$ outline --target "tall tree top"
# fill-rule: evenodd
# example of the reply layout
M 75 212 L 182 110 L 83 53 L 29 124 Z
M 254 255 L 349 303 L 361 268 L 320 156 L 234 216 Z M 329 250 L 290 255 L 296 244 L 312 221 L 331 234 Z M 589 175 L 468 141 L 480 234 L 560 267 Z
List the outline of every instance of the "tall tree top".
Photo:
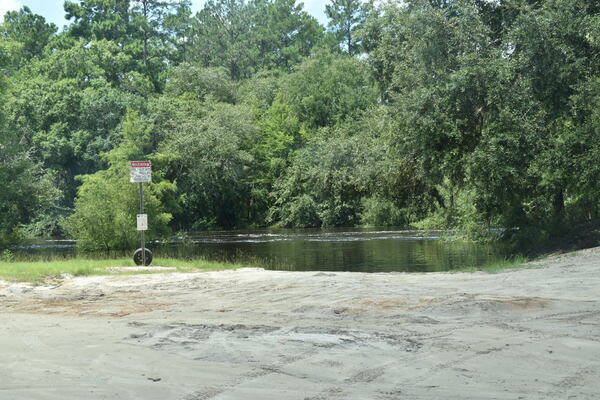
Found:
M 25 6 L 17 11 L 10 11 L 5 14 L 4 18 L 4 22 L 0 27 L 0 36 L 10 41 L 19 42 L 22 46 L 22 52 L 26 59 L 41 55 L 42 51 L 48 42 L 50 38 L 57 30 L 56 24 L 47 23 L 44 17 L 33 13 L 28 7 Z
M 74 21 L 69 29 L 70 33 L 75 37 L 93 40 L 100 40 L 104 39 L 114 41 L 120 44 L 124 44 L 130 31 L 130 16 L 129 12 L 130 0 L 82 0 L 79 2 L 67 1 L 63 4 L 66 14 L 66 19 Z
M 356 54 L 359 50 L 359 45 L 355 35 L 357 28 L 364 23 L 367 13 L 373 6 L 373 1 L 371 0 L 365 3 L 360 0 L 332 0 L 331 4 L 326 5 L 326 14 L 329 19 L 328 25 L 328 29 L 333 32 L 343 49 L 349 54 Z

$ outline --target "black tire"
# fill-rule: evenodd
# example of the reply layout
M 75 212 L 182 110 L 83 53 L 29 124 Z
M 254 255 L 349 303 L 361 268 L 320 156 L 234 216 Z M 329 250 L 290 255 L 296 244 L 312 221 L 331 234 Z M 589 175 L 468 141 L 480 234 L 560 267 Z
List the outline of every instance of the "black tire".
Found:
M 136 265 L 142 265 L 143 261 L 142 253 L 142 249 L 138 248 L 134 253 L 133 258 L 133 260 Z M 147 248 L 145 248 L 145 266 L 147 266 L 151 264 L 153 257 L 152 252 Z

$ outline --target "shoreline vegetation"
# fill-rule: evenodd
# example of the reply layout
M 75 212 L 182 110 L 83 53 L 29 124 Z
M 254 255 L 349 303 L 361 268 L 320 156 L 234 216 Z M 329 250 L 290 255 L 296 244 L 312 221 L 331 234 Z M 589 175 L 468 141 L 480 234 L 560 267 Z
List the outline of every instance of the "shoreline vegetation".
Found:
M 243 268 L 262 268 L 286 271 L 291 269 L 284 266 L 277 266 L 267 259 L 250 259 L 239 262 L 229 261 L 213 261 L 200 258 L 193 259 L 175 258 L 156 258 L 151 266 L 138 268 L 129 257 L 111 257 L 100 259 L 77 257 L 70 259 L 28 260 L 16 258 L 10 250 L 4 250 L 0 255 L 0 280 L 38 284 L 58 278 L 86 276 L 147 274 L 170 272 L 184 273 L 189 272 L 202 272 L 224 270 L 233 270 Z M 547 241 L 543 244 L 501 259 L 477 266 L 473 265 L 466 265 L 447 270 L 448 273 L 466 273 L 483 272 L 492 274 L 511 269 L 522 268 L 532 261 L 538 261 L 554 255 L 570 253 L 587 248 L 600 246 L 600 229 L 594 223 L 567 230 L 564 234 Z M 459 234 L 441 237 L 441 240 L 469 240 Z
M 376 2 L 331 0 L 326 9 L 327 22 L 313 18 L 301 3 L 287 0 L 213 0 L 195 14 L 185 0 L 139 1 L 78 0 L 64 2 L 67 25 L 61 29 L 27 7 L 5 13 L 0 25 L 0 247 L 20 237 L 68 236 L 77 240 L 78 251 L 105 252 L 131 249 L 139 239 L 134 225 L 139 208 L 139 187 L 129 182 L 130 160 L 152 161 L 152 181 L 144 185 L 144 208 L 150 222 L 146 240 L 165 237 L 176 232 L 237 229 L 242 227 L 331 228 L 354 226 L 405 226 L 459 230 L 471 239 L 483 241 L 506 226 L 501 238 L 529 250 L 568 229 L 600 219 L 600 120 L 599 3 L 595 0 L 433 1 Z
M 529 262 L 535 260 L 521 255 L 516 255 L 516 256 L 504 258 L 504 259 L 495 261 L 479 266 L 465 266 L 449 271 L 450 272 L 463 273 L 476 272 L 497 273 L 505 270 L 518 268 L 522 267 Z M 544 257 L 539 258 L 543 259 Z
M 79 256 L 71 259 L 64 258 L 41 260 L 22 259 L 16 258 L 10 250 L 4 250 L 0 255 L 0 280 L 38 284 L 58 278 L 86 276 L 148 274 L 156 273 L 173 272 L 181 273 L 233 270 L 243 268 L 260 268 L 287 271 L 295 269 L 286 266 L 273 264 L 270 260 L 257 258 L 238 261 L 216 261 L 199 258 L 194 259 L 161 257 L 155 259 L 152 266 L 137 268 L 130 257 L 87 258 Z M 466 265 L 443 271 L 450 273 L 471 273 L 475 272 L 496 273 L 511 269 L 526 267 L 525 264 L 559 254 L 565 254 L 588 248 L 600 246 L 600 229 L 594 223 L 567 230 L 564 235 L 558 236 L 540 245 L 504 258 L 480 265 Z M 440 240 L 459 241 L 470 241 L 460 233 L 440 237 Z M 428 274 L 429 270 L 421 273 Z
M 151 266 L 143 267 L 136 266 L 131 259 L 124 258 L 112 259 L 93 259 L 75 258 L 64 260 L 34 261 L 0 261 L 0 280 L 12 282 L 28 282 L 36 285 L 57 279 L 63 279 L 73 277 L 113 275 L 128 275 L 162 273 L 168 272 L 179 273 L 202 272 L 230 270 L 245 268 L 262 268 L 260 262 L 244 263 L 210 261 L 202 259 L 188 260 L 169 258 L 157 258 Z M 523 256 L 515 256 L 478 266 L 465 266 L 445 271 L 451 273 L 464 273 L 477 272 L 496 273 L 508 269 L 519 268 L 531 260 Z M 276 270 L 285 271 L 285 268 Z M 421 272 L 426 275 L 429 272 Z M 312 273 L 316 271 L 306 271 Z
M 113 275 L 145 274 L 171 272 L 203 272 L 221 270 L 232 270 L 254 266 L 249 264 L 229 263 L 201 260 L 182 260 L 170 258 L 157 258 L 153 263 L 157 266 L 137 267 L 130 258 L 107 259 L 95 260 L 79 258 L 67 260 L 37 261 L 0 261 L 0 280 L 15 282 L 29 282 L 35 284 L 41 284 L 48 281 L 70 277 Z

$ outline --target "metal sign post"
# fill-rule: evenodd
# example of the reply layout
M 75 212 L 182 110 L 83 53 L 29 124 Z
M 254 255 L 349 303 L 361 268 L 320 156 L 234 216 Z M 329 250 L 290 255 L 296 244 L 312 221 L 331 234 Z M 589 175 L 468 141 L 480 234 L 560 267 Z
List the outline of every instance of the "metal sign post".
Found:
M 145 229 L 142 228 L 148 228 L 143 226 L 142 226 L 138 223 L 138 229 L 141 233 L 141 238 L 142 260 L 142 265 L 144 266 L 146 265 L 145 248 Z M 144 204 L 143 183 L 139 182 L 140 204 L 140 216 L 138 216 L 138 221 L 142 218 L 140 218 L 144 213 Z
M 130 182 L 139 184 L 140 204 L 140 214 L 137 215 L 137 229 L 141 234 L 141 249 L 138 249 L 134 254 L 134 262 L 139 265 L 139 261 L 141 261 L 141 265 L 145 266 L 150 264 L 152 257 L 151 252 L 145 248 L 145 232 L 148 228 L 148 221 L 147 214 L 144 214 L 144 203 L 143 182 L 151 182 L 151 161 L 130 161 Z M 147 251 L 148 253 L 149 259 L 147 259 Z

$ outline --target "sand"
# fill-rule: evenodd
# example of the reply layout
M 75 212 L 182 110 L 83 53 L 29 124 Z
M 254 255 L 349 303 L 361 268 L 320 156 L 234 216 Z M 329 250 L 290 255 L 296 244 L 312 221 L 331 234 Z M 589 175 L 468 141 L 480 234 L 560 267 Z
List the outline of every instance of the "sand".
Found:
M 375 273 L 276 272 L 257 269 L 188 274 L 164 273 L 149 275 L 69 278 L 44 286 L 0 282 L 0 399 L 175 399 L 190 400 L 213 399 L 311 399 L 599 399 L 600 391 L 600 247 L 530 264 L 523 268 L 494 274 L 478 273 Z

